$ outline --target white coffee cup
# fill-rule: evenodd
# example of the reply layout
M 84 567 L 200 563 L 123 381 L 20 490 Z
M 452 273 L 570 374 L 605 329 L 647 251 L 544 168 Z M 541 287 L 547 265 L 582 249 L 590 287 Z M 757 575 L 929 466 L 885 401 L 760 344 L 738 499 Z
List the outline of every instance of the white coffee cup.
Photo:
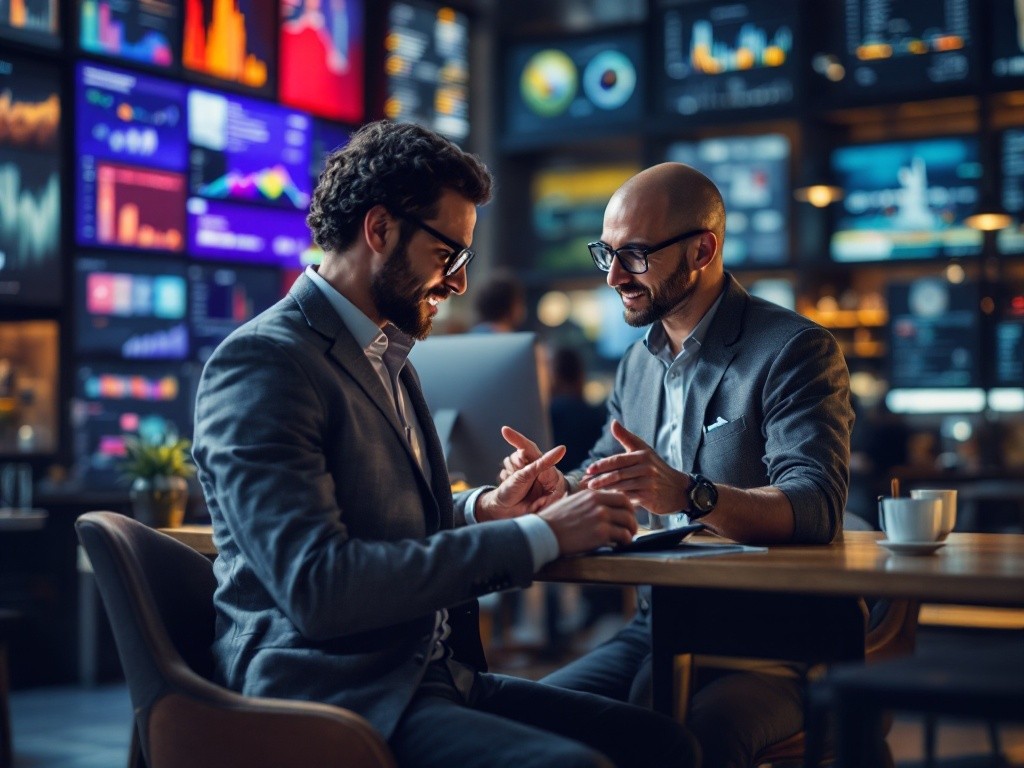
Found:
M 913 499 L 939 499 L 942 504 L 942 522 L 939 540 L 945 540 L 955 526 L 957 509 L 957 491 L 953 489 L 914 489 L 910 494 Z
M 879 517 L 880 525 L 888 540 L 895 543 L 939 541 L 942 529 L 943 513 L 942 499 L 936 498 L 884 497 L 880 502 Z

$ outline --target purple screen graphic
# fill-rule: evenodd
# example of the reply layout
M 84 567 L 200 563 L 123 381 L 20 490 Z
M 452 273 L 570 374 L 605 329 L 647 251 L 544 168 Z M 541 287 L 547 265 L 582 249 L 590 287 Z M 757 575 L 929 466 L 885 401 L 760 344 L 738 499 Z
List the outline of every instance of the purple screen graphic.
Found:
M 180 84 L 160 79 L 80 62 L 76 69 L 77 153 L 181 172 L 186 169 L 188 156 L 184 110 L 186 88 Z
M 192 193 L 208 199 L 260 203 L 303 210 L 308 207 L 311 190 L 309 171 L 312 121 L 307 115 L 275 105 L 251 99 L 192 88 L 188 95 L 189 122 L 188 135 L 191 148 L 190 188 Z
M 310 249 L 311 239 L 303 212 L 271 209 L 212 201 L 199 198 L 191 198 L 188 202 L 188 252 L 197 257 L 255 264 L 269 264 L 285 267 L 296 267 L 305 265 L 304 254 Z

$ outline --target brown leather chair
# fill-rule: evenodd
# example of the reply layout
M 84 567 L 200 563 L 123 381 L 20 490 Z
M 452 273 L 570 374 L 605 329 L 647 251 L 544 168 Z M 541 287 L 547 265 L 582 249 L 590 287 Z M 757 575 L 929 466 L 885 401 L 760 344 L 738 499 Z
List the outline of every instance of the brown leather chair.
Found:
M 396 768 L 388 745 L 366 720 L 354 712 L 324 704 L 243 696 L 211 682 L 213 667 L 210 646 L 214 638 L 213 594 L 215 585 L 211 562 L 182 543 L 127 517 L 111 512 L 89 512 L 76 521 L 77 534 L 90 559 L 113 632 L 130 693 L 135 716 L 133 746 L 141 751 L 129 757 L 129 766 L 156 768 L 222 768 L 226 765 L 243 765 L 252 768 L 304 768 L 327 764 L 355 768 Z

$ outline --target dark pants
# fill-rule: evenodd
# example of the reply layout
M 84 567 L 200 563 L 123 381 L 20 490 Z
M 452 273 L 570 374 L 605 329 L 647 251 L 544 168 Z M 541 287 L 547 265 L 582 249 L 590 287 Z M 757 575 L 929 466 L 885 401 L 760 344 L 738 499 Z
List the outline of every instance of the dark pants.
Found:
M 803 722 L 802 686 L 798 679 L 740 671 L 708 671 L 699 672 L 688 710 L 687 725 L 700 744 L 705 766 L 719 768 L 749 768 L 753 763 L 754 756 L 764 748 L 801 730 Z M 583 657 L 544 678 L 543 683 L 573 690 L 595 693 L 646 707 L 651 707 L 651 639 L 647 617 L 639 612 L 634 619 L 614 637 Z
M 518 678 L 487 674 L 477 675 L 467 702 L 457 690 L 444 664 L 436 663 L 429 667 L 427 676 L 389 741 L 401 768 L 673 768 L 696 768 L 700 763 L 697 743 L 684 727 L 651 711 L 591 694 L 565 690 Z

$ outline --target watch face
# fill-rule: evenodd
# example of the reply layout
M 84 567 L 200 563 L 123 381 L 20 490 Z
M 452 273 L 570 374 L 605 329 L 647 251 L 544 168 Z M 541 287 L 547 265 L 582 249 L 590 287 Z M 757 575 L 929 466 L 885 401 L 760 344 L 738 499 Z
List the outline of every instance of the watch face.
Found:
M 711 483 L 702 478 L 696 482 L 690 494 L 692 502 L 696 509 L 703 513 L 708 512 L 712 509 L 717 501 L 717 491 Z

